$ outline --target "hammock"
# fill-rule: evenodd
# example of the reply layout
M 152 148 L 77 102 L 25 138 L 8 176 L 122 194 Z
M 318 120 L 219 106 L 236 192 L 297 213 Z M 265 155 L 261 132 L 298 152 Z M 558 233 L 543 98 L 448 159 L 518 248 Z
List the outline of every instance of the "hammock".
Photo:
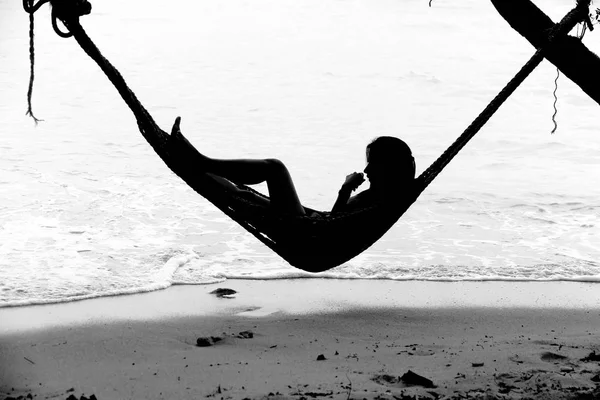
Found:
M 536 67 L 543 59 L 545 51 L 556 36 L 568 33 L 577 23 L 587 17 L 587 7 L 579 5 L 570 12 L 551 31 L 546 46 L 541 47 L 461 135 L 440 157 L 415 180 L 411 192 L 396 204 L 381 204 L 351 212 L 331 214 L 319 217 L 309 216 L 295 216 L 276 213 L 266 207 L 233 195 L 207 174 L 199 173 L 193 169 L 195 148 L 183 137 L 179 129 L 180 117 L 176 119 L 170 135 L 161 129 L 129 88 L 120 73 L 100 52 L 79 23 L 79 16 L 89 13 L 90 7 L 86 0 L 76 0 L 76 9 L 58 16 L 68 30 L 68 34 L 61 32 L 63 37 L 73 36 L 84 51 L 95 61 L 118 91 L 135 116 L 140 132 L 170 169 L 201 195 L 293 266 L 309 272 L 322 272 L 348 261 L 368 248 L 384 235 L 416 200 L 422 192 L 489 119 L 501 105 Z M 30 15 L 37 9 L 29 4 Z M 311 215 L 315 211 L 307 208 L 307 214 Z M 248 187 L 243 188 L 265 197 Z

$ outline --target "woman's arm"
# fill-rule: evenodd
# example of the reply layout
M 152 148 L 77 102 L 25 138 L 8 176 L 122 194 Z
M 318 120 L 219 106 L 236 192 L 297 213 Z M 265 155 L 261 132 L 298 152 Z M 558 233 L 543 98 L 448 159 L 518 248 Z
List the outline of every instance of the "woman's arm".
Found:
M 351 194 L 351 190 L 343 186 L 342 187 L 338 192 L 338 196 L 334 205 L 332 208 L 331 213 L 334 213 L 339 212 L 346 206 Z
M 362 173 L 355 172 L 348 175 L 344 183 L 338 193 L 337 199 L 330 213 L 342 212 L 346 205 L 347 205 L 351 195 L 352 191 L 356 190 L 364 181 L 364 177 Z

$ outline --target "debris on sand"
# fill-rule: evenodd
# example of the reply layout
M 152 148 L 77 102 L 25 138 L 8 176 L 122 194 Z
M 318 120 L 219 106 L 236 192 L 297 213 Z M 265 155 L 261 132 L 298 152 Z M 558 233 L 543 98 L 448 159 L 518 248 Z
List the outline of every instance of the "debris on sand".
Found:
M 581 359 L 581 361 L 586 362 L 595 362 L 600 361 L 600 354 L 596 354 L 595 351 L 592 351 L 589 355 Z
M 237 338 L 246 339 L 251 339 L 254 337 L 254 333 L 252 331 L 248 330 L 247 331 L 243 331 L 238 333 L 236 336 Z
M 199 337 L 196 342 L 196 346 L 199 347 L 208 347 L 213 345 L 222 340 L 222 338 L 220 337 L 210 336 L 212 337 Z
M 379 384 L 387 386 L 396 387 L 400 387 L 421 386 L 427 388 L 436 388 L 437 386 L 429 379 L 419 375 L 410 370 L 408 370 L 404 375 L 400 376 L 395 376 L 387 374 L 378 375 L 374 376 L 371 380 Z
M 410 370 L 399 378 L 405 384 L 409 386 L 422 386 L 426 388 L 434 388 L 436 387 L 431 380 L 415 373 Z
M 75 396 L 72 394 L 65 400 L 97 400 L 96 396 L 93 394 L 89 397 L 84 396 L 86 395 L 81 395 L 81 397 L 79 399 Z
M 218 288 L 214 290 L 209 293 L 214 295 L 218 298 L 234 298 L 234 296 L 237 292 L 235 290 L 227 288 Z

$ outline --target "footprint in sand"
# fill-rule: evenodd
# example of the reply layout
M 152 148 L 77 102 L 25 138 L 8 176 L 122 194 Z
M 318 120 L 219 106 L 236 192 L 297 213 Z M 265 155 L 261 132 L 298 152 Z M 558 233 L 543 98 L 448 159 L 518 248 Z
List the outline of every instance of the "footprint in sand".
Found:
M 508 358 L 509 360 L 518 364 L 523 364 L 524 362 L 524 360 L 520 359 L 518 355 L 515 355 Z
M 419 349 L 412 351 L 410 350 L 406 350 L 402 352 L 401 352 L 397 354 L 405 353 L 409 355 L 418 356 L 430 356 L 435 355 L 435 352 L 432 350 L 420 349 Z
M 539 369 L 533 369 L 517 373 L 502 373 L 495 376 L 495 381 L 498 393 L 505 394 L 515 391 L 516 396 L 506 398 L 534 398 L 539 399 L 556 398 L 557 391 L 564 391 L 570 393 L 570 399 L 589 398 L 598 398 L 596 397 L 590 397 L 590 392 L 595 386 L 587 375 L 584 377 L 579 374 L 573 375 L 569 374 L 564 371 L 558 372 Z

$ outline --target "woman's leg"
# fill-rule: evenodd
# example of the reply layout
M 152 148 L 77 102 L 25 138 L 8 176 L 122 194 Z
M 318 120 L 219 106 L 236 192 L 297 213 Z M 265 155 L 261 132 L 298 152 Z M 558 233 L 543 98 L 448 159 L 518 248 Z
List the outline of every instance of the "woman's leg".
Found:
M 277 211 L 299 215 L 304 215 L 305 213 L 298 196 L 290 174 L 286 166 L 280 161 L 276 159 L 213 159 L 205 156 L 202 167 L 205 171 L 222 177 L 236 183 L 251 185 L 266 182 L 270 197 L 270 204 Z
M 261 183 L 266 181 L 270 197 L 270 204 L 276 211 L 298 215 L 304 215 L 305 211 L 301 204 L 291 177 L 287 168 L 282 162 L 276 159 L 214 159 L 206 156 L 196 150 L 179 131 L 179 117 L 172 130 L 171 139 L 175 141 L 177 146 L 182 146 L 184 151 L 191 151 L 196 166 L 204 172 L 220 176 L 235 183 L 250 185 Z
M 259 204 L 265 207 L 270 207 L 271 203 L 269 198 L 265 197 L 254 192 L 241 188 L 235 184 L 228 180 L 220 176 L 211 173 L 207 173 L 214 181 L 218 183 L 229 192 L 246 199 L 256 204 Z

